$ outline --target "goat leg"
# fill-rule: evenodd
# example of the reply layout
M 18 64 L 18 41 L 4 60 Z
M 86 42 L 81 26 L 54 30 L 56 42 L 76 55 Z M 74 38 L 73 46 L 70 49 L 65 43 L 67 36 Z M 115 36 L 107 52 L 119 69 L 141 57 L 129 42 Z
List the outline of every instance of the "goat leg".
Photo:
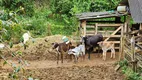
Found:
M 106 52 L 107 51 L 103 52 L 103 59 L 105 62 L 106 58 Z
M 106 60 L 106 51 L 105 54 L 105 59 L 103 60 Z
M 113 51 L 113 58 L 115 58 L 115 48 Z
M 70 56 L 70 61 L 72 61 L 72 54 L 68 55 Z
M 61 63 L 63 63 L 63 53 L 61 53 Z
M 111 49 L 111 57 L 109 58 L 113 58 L 113 53 Z
M 83 62 L 85 59 L 85 55 L 83 55 Z
M 74 62 L 76 63 L 77 61 L 77 55 L 74 56 L 75 58 Z
M 104 53 L 105 54 L 103 51 L 103 55 L 102 59 L 104 60 L 104 55 L 105 57 Z
M 105 54 L 105 59 L 103 60 L 106 60 L 106 51 Z
M 90 54 L 91 52 L 89 50 L 88 54 L 88 58 L 90 61 Z
M 58 65 L 59 57 L 59 53 L 57 53 L 57 63 Z

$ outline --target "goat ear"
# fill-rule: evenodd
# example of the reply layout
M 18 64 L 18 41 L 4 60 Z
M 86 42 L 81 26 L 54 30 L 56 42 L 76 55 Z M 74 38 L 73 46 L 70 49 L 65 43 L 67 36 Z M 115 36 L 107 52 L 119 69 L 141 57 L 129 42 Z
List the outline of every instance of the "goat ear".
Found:
M 54 43 L 51 43 L 51 45 L 54 45 Z

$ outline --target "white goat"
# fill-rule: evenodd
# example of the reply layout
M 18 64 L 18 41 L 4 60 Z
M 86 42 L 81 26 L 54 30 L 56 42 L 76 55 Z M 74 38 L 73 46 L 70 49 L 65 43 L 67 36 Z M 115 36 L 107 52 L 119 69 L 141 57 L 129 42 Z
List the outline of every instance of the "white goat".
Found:
M 75 62 L 77 62 L 79 56 L 81 55 L 83 58 L 84 60 L 85 56 L 85 45 L 82 45 L 82 44 L 78 46 L 73 49 L 70 49 L 68 53 L 69 55 L 73 54 L 75 57 Z
M 5 45 L 0 43 L 0 49 L 2 49 L 6 46 Z
M 23 42 L 22 42 L 25 50 L 26 48 L 26 43 L 30 38 L 34 39 L 31 37 L 29 30 L 28 32 L 23 34 L 22 39 L 23 37 Z M 34 41 L 33 40 L 33 42 L 34 42 Z
M 23 34 L 23 36 L 22 36 L 24 40 L 23 42 L 25 45 L 27 41 L 31 38 L 32 38 L 29 31 L 28 32 Z
M 113 42 L 109 42 L 105 41 L 106 42 L 98 42 L 99 46 L 102 47 L 103 53 L 103 60 L 106 60 L 106 52 L 109 50 L 111 50 L 111 58 L 115 58 L 115 54 L 114 43 Z

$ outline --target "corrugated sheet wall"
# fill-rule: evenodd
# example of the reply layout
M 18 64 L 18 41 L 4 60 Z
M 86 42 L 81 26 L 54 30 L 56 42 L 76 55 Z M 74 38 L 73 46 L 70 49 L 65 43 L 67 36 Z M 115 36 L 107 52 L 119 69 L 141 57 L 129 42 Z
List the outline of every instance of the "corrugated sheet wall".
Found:
M 129 5 L 132 17 L 135 23 L 142 23 L 142 0 L 127 0 L 129 1 Z

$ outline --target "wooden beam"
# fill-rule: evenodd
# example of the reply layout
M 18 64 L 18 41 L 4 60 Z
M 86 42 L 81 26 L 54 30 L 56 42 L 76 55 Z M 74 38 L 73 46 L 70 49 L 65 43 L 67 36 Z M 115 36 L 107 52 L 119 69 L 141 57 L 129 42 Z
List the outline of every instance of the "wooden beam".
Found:
M 124 25 L 122 24 L 98 24 L 98 26 L 103 27 L 118 27 Z
M 95 22 L 100 23 L 98 22 L 103 23 L 115 23 L 115 21 L 87 21 L 87 23 L 94 23 L 92 22 L 97 23 Z
M 95 30 L 90 30 L 92 31 L 86 31 L 86 34 L 95 34 Z
M 119 27 L 124 24 L 98 24 L 98 27 Z M 93 26 L 96 24 L 85 24 L 89 26 Z M 90 27 L 92 28 L 94 27 Z
M 86 34 L 94 34 L 95 32 L 95 30 L 90 30 L 86 31 Z M 99 33 L 106 34 L 106 31 L 96 31 Z M 107 31 L 107 33 L 113 33 L 115 31 Z
M 107 38 L 108 37 L 119 38 L 122 36 L 120 35 L 105 35 L 102 37 Z M 91 33 L 93 34 L 88 34 L 88 33 L 85 35 L 92 36 L 96 34 Z
M 121 26 L 116 30 L 110 35 L 115 35 L 122 27 Z M 103 41 L 107 41 L 110 37 L 108 37 L 108 38 Z
M 95 26 L 95 36 L 98 32 L 98 23 L 96 23 Z
M 105 31 L 99 31 L 97 32 L 103 33 L 107 32 Z M 113 31 L 106 31 L 109 33 L 115 32 Z
M 102 36 L 105 37 L 121 37 L 121 35 L 105 35 L 107 36 Z
M 86 28 L 95 28 L 95 26 L 93 25 L 87 25 Z

